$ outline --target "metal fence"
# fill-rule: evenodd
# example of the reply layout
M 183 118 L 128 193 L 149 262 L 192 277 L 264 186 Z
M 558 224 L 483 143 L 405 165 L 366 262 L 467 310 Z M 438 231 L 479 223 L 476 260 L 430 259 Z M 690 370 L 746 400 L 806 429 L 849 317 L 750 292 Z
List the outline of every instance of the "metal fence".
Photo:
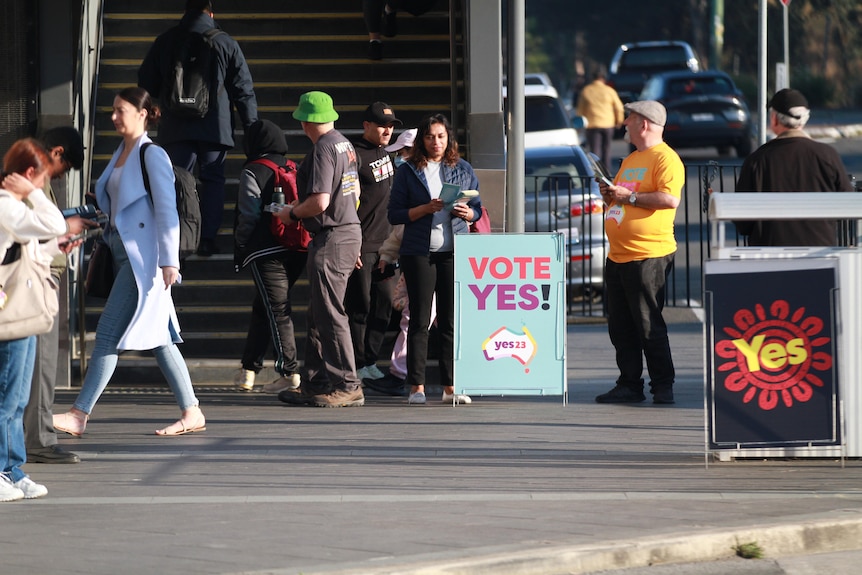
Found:
M 590 209 L 569 209 L 584 202 L 585 190 L 590 190 L 590 179 L 577 176 L 556 176 L 552 179 L 542 176 L 547 181 L 527 183 L 525 221 L 528 231 L 566 230 L 577 229 L 580 238 L 569 237 L 566 266 L 568 282 L 567 315 L 573 318 L 584 317 L 602 318 L 607 314 L 604 303 L 602 278 L 606 253 L 597 249 L 594 239 L 598 234 L 596 213 Z M 685 163 L 686 178 L 675 222 L 675 234 L 678 246 L 673 268 L 668 279 L 666 305 L 675 307 L 702 308 L 702 276 L 703 262 L 711 257 L 710 248 L 711 231 L 707 216 L 708 199 L 711 193 L 734 192 L 742 162 L 721 162 Z M 838 246 L 855 246 L 857 239 L 857 220 L 839 221 L 838 234 Z M 744 239 L 731 231 L 728 241 L 745 246 Z M 862 191 L 862 182 L 854 183 L 857 191 Z M 604 235 L 604 218 L 601 217 L 601 235 Z M 548 222 L 551 227 L 543 229 L 543 222 Z M 535 206 L 535 213 L 529 212 L 531 204 Z

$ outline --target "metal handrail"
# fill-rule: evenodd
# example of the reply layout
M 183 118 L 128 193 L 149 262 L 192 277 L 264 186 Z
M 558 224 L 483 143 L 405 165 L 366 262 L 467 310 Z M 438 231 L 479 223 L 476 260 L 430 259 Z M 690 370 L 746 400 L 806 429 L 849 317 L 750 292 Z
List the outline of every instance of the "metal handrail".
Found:
M 73 124 L 82 136 L 85 146 L 85 154 L 84 163 L 78 178 L 70 179 L 69 198 L 71 203 L 76 200 L 77 205 L 84 204 L 92 179 L 92 163 L 95 135 L 96 97 L 99 79 L 99 66 L 101 49 L 103 45 L 103 26 L 104 0 L 95 0 L 82 3 L 76 77 L 74 91 Z M 74 322 L 70 321 L 70 334 L 75 333 L 78 340 L 72 339 L 72 356 L 77 355 L 80 361 L 80 372 L 82 376 L 87 370 L 85 315 L 85 298 L 81 268 L 85 248 L 81 247 L 70 256 L 69 277 L 69 285 L 77 304 L 77 315 Z

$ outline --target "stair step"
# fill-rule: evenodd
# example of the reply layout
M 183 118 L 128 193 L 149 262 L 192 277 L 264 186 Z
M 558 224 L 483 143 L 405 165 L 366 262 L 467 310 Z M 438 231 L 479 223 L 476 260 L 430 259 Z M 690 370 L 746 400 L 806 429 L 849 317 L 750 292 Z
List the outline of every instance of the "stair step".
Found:
M 260 114 L 284 129 L 292 160 L 300 161 L 312 145 L 292 115 L 301 93 L 316 89 L 331 93 L 340 116 L 336 127 L 350 139 L 360 137 L 364 110 L 372 101 L 383 100 L 391 104 L 406 127 L 414 126 L 428 113 L 445 112 L 463 131 L 462 108 L 453 109 L 450 74 L 454 65 L 462 76 L 463 58 L 450 59 L 449 1 L 441 0 L 435 9 L 418 19 L 406 14 L 399 16 L 399 37 L 385 40 L 385 60 L 367 60 L 368 39 L 359 1 L 341 0 L 273 6 L 271 0 L 218 0 L 216 21 L 240 43 L 254 79 Z M 192 255 L 182 264 L 183 283 L 172 290 L 184 341 L 180 346 L 196 385 L 230 385 L 240 363 L 256 288 L 247 270 L 235 274 L 233 258 L 233 223 L 239 176 L 244 163 L 242 126 L 236 117 L 235 148 L 228 152 L 226 163 L 226 200 L 216 245 L 223 252 L 207 258 Z M 182 15 L 175 0 L 150 0 L 144 4 L 105 0 L 103 26 L 104 34 L 99 68 L 92 173 L 98 178 L 120 141 L 110 118 L 112 99 L 118 90 L 137 83 L 137 69 L 155 37 L 177 23 Z M 121 354 L 115 382 L 121 384 L 166 386 L 150 352 L 126 352 Z M 308 283 L 303 275 L 290 292 L 299 357 L 304 357 Z M 88 299 L 84 321 L 86 354 L 91 353 L 94 343 L 94 331 L 105 300 Z M 387 359 L 397 332 L 397 317 L 395 313 L 381 354 Z M 276 378 L 269 358 L 266 367 L 257 380 L 264 383 Z M 459 78 L 455 86 L 462 101 L 464 86 Z M 458 17 L 462 0 L 453 0 Z M 456 43 L 461 41 L 458 30 L 453 33 Z

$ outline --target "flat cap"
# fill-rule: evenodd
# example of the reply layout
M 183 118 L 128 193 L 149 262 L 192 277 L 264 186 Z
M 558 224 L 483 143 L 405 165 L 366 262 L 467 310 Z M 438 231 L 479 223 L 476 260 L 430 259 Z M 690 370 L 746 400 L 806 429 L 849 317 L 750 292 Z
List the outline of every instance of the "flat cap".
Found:
M 642 101 L 637 101 L 625 104 L 624 109 L 629 112 L 633 112 L 642 116 L 654 124 L 664 127 L 667 119 L 667 113 L 665 107 L 659 102 L 651 100 L 646 100 Z

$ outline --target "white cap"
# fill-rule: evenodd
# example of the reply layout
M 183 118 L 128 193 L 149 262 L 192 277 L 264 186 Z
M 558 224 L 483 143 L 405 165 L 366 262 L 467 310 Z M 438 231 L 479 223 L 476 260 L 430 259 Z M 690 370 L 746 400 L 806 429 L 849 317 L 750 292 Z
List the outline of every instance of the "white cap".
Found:
M 395 152 L 403 148 L 413 146 L 418 132 L 418 128 L 414 128 L 405 131 L 400 134 L 397 139 L 396 142 L 385 147 L 386 152 Z

